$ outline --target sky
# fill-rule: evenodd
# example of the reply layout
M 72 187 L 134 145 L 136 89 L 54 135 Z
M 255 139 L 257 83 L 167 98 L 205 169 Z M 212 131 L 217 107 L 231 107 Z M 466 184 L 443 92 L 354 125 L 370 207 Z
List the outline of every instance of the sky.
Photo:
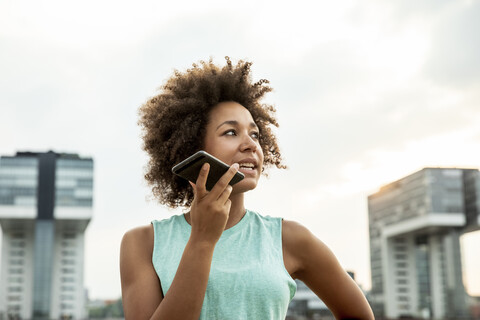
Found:
M 90 298 L 113 299 L 121 295 L 118 263 L 120 241 L 126 230 L 180 213 L 157 204 L 143 178 L 147 158 L 142 149 L 141 133 L 138 124 L 138 109 L 176 69 L 185 70 L 195 61 L 212 59 L 222 65 L 225 56 L 252 61 L 253 79 L 268 78 L 274 90 L 264 101 L 275 105 L 280 126 L 276 131 L 287 170 L 269 170 L 269 178 L 262 178 L 257 189 L 246 194 L 246 207 L 266 215 L 279 216 L 302 223 L 331 248 L 344 268 L 355 272 L 357 282 L 366 289 L 370 288 L 367 197 L 386 184 L 426 167 L 480 167 L 480 16 L 480 1 L 411 0 L 397 1 L 364 0 L 338 1 L 146 1 L 62 1 L 0 0 L 0 155 L 14 155 L 16 151 L 69 152 L 95 159 L 94 214 L 86 233 L 85 282 Z M 480 243 L 480 231 L 461 237 L 466 284 L 469 294 L 480 294 L 480 258 L 476 252 Z

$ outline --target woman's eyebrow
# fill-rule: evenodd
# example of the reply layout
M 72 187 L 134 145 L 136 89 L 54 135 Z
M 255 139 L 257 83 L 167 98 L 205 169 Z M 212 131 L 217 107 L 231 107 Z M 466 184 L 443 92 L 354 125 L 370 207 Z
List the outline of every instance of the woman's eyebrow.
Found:
M 217 126 L 216 130 L 217 130 L 222 126 L 227 124 L 230 125 L 234 126 L 238 126 L 238 121 L 234 120 L 228 120 L 221 123 L 221 124 Z M 254 122 L 250 122 L 249 127 L 258 129 L 258 127 Z

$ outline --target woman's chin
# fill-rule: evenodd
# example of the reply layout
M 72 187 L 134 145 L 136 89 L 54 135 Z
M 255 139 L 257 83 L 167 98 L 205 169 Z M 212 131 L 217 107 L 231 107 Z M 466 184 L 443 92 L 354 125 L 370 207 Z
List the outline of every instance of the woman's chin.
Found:
M 249 181 L 243 180 L 232 186 L 233 187 L 232 194 L 236 194 L 243 193 L 250 191 L 256 188 L 257 186 L 257 182 L 255 181 Z

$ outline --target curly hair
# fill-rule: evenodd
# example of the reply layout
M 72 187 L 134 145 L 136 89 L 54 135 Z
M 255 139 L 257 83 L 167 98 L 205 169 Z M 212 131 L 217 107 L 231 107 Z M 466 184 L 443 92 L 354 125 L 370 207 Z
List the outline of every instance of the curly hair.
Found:
M 192 189 L 187 181 L 178 177 L 171 172 L 172 167 L 197 151 L 202 149 L 209 117 L 209 113 L 212 108 L 221 102 L 234 101 L 245 107 L 251 114 L 260 131 L 260 137 L 259 141 L 264 155 L 264 167 L 275 166 L 279 168 L 286 168 L 283 164 L 276 138 L 271 129 L 271 125 L 278 127 L 275 115 L 275 109 L 272 105 L 259 103 L 266 93 L 272 91 L 268 80 L 262 79 L 252 84 L 250 69 L 252 63 L 241 60 L 234 66 L 229 57 L 225 57 L 226 65 L 222 67 L 215 65 L 210 58 L 209 62 L 201 61 L 199 65 L 194 63 L 191 68 L 183 72 L 175 70 L 173 74 L 159 90 L 159 94 L 149 99 L 139 110 L 140 118 L 138 122 L 142 129 L 143 135 L 143 148 L 149 156 L 149 160 L 146 170 L 145 179 L 152 188 L 153 194 L 161 203 L 173 208 L 181 206 L 189 207 L 193 200 L 193 193 Z

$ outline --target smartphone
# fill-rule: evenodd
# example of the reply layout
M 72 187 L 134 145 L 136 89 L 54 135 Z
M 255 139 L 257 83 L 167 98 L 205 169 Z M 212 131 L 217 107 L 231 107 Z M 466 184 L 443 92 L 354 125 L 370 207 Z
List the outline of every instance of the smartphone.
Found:
M 196 183 L 200 170 L 204 163 L 209 163 L 210 167 L 206 183 L 206 188 L 209 192 L 221 177 L 227 172 L 230 166 L 228 165 L 204 151 L 199 151 L 176 165 L 172 169 L 173 173 L 181 177 L 194 183 Z M 244 174 L 237 171 L 229 183 L 231 185 L 233 185 L 244 179 Z

